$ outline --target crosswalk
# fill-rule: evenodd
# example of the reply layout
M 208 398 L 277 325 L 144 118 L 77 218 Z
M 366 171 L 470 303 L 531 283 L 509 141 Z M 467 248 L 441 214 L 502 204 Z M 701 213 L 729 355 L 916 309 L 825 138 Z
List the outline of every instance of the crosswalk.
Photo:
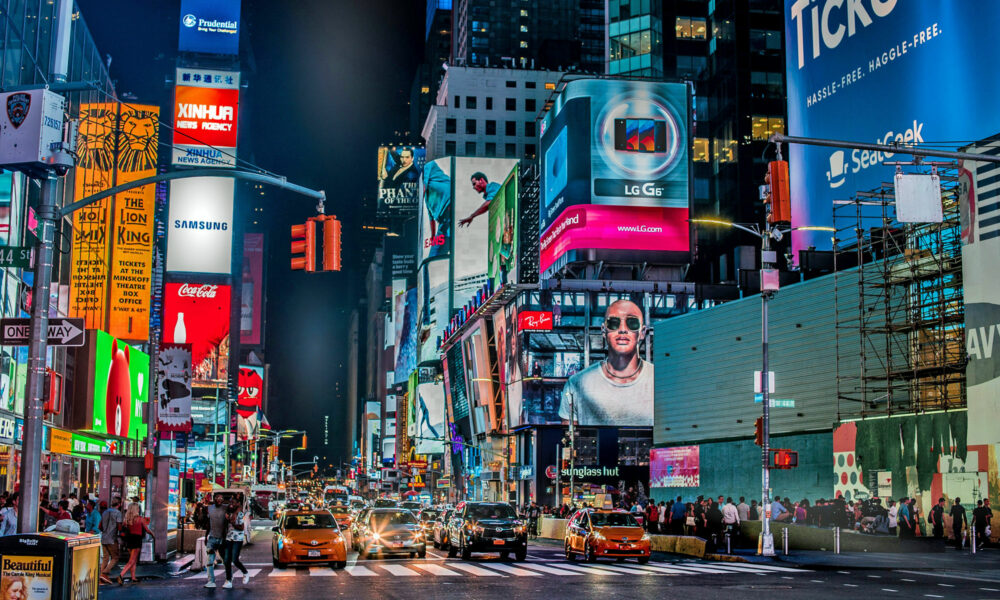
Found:
M 281 568 L 267 567 L 248 569 L 252 579 L 266 577 L 419 577 L 423 576 L 444 577 L 555 577 L 577 578 L 591 576 L 612 578 L 634 576 L 647 577 L 723 575 L 744 574 L 776 575 L 809 572 L 801 569 L 750 563 L 714 563 L 687 561 L 672 563 L 651 562 L 644 565 L 633 563 L 578 562 L 572 563 L 559 560 L 530 560 L 525 562 L 509 563 L 491 561 L 467 562 L 451 560 L 397 562 L 368 561 L 350 564 L 344 569 L 336 570 L 326 566 L 308 566 Z M 207 575 L 203 572 L 188 575 L 186 579 L 206 579 Z

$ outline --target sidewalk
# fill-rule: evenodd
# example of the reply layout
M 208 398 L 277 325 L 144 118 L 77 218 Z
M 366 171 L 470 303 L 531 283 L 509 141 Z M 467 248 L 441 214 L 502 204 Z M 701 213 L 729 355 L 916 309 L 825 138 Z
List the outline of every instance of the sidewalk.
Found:
M 836 554 L 832 552 L 814 551 L 791 551 L 788 556 L 780 554 L 773 559 L 778 562 L 813 569 L 833 569 L 844 568 L 867 569 L 908 569 L 921 571 L 928 570 L 958 570 L 974 572 L 988 572 L 995 577 L 1000 573 L 1000 550 L 992 548 L 981 550 L 973 556 L 968 550 L 959 551 L 950 547 L 946 552 L 922 553 L 846 553 Z M 772 560 L 752 554 L 744 557 L 753 562 Z

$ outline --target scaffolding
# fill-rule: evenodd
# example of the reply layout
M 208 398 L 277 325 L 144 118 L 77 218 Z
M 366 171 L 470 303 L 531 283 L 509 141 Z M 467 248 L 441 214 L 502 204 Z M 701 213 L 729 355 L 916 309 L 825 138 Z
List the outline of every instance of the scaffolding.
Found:
M 939 174 L 944 218 L 941 223 L 900 223 L 896 217 L 894 184 L 884 183 L 878 188 L 834 203 L 835 302 L 837 335 L 837 390 L 838 420 L 961 408 L 966 406 L 965 375 L 966 362 L 957 163 L 917 163 L 914 172 Z

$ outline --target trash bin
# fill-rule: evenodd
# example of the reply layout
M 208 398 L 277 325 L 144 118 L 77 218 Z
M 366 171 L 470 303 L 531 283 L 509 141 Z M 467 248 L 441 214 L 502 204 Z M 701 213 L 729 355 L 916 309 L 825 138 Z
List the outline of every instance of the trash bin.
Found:
M 95 600 L 98 596 L 100 560 L 100 536 L 87 534 L 67 534 L 51 532 L 35 534 L 17 534 L 0 537 L 0 588 L 8 592 L 12 586 L 19 586 L 22 591 L 19 597 L 34 600 Z

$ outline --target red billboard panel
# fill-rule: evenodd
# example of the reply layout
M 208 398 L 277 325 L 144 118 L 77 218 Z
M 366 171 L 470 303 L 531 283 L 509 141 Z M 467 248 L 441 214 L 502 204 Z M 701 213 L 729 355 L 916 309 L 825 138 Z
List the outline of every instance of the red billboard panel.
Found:
M 213 385 L 219 382 L 225 382 L 228 362 L 230 325 L 230 300 L 231 288 L 227 285 L 188 283 L 166 283 L 164 297 L 163 342 L 167 344 L 190 344 L 192 353 L 192 373 L 193 385 Z
M 175 104 L 174 109 L 175 119 L 173 140 L 175 144 L 197 144 L 228 148 L 236 147 L 239 90 L 177 85 L 175 89 Z
M 523 311 L 518 314 L 518 331 L 547 331 L 552 330 L 553 324 L 553 314 L 549 311 Z

